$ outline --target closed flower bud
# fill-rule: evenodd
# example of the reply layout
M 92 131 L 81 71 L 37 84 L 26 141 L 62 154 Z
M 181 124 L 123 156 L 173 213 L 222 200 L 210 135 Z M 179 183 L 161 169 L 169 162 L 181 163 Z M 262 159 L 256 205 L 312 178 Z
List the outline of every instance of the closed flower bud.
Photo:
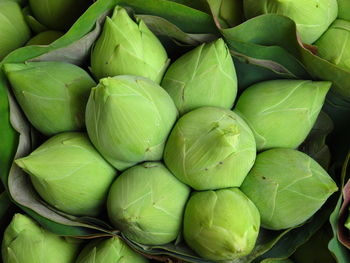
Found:
M 248 126 L 238 115 L 231 111 L 226 109 L 211 107 L 201 107 L 186 114 L 179 119 L 172 131 L 167 142 L 164 155 L 164 159 L 165 163 L 170 170 L 179 180 L 197 190 L 203 190 L 233 187 L 239 187 L 250 169 L 253 166 L 256 154 L 256 146 L 253 134 Z
M 11 85 L 17 100 L 28 119 L 35 128 L 45 135 L 51 135 L 66 131 L 75 131 L 84 129 L 84 116 L 86 104 L 92 87 L 96 85 L 92 78 L 82 69 L 75 65 L 62 62 L 30 62 L 26 63 L 5 64 L 4 69 Z
M 146 78 L 134 76 L 118 76 L 116 77 L 102 79 L 97 87 L 93 88 L 86 109 L 86 124 L 89 137 L 94 145 L 106 160 L 119 170 L 125 169 L 143 161 L 161 160 L 164 146 L 169 133 L 177 117 L 177 111 L 173 101 L 166 91 L 154 82 Z
M 322 167 L 310 157 L 303 153 L 292 149 L 281 149 L 272 149 L 258 154 L 255 164 L 243 183 L 241 189 L 254 203 L 257 207 L 260 213 L 262 226 L 269 229 L 276 230 L 284 229 L 296 226 L 302 223 L 311 217 L 325 202 L 331 194 L 338 190 L 335 183 L 332 179 Z
M 16 164 L 29 174 L 34 187 L 42 198 L 49 204 L 61 211 L 74 215 L 79 215 L 96 216 L 103 210 L 107 196 L 109 188 L 116 174 L 114 168 L 107 163 L 94 148 L 85 133 L 74 133 L 70 132 L 57 135 L 49 139 L 27 157 L 22 158 L 15 160 Z
M 35 18 L 41 23 L 46 26 L 50 29 L 59 30 L 65 31 L 69 29 L 74 22 L 78 19 L 89 6 L 93 2 L 88 0 L 38 0 L 29 0 L 29 6 L 33 13 Z
M 109 217 L 113 225 L 130 239 L 139 243 L 150 245 L 159 245 L 168 243 L 176 239 L 179 234 L 182 222 L 183 211 L 191 189 L 177 180 L 165 166 L 157 162 L 146 162 L 146 163 L 132 167 L 121 174 L 112 185 L 108 197 L 107 206 Z
M 331 82 L 325 81 L 293 80 L 274 80 L 257 83 L 251 86 L 246 89 L 239 98 L 235 109 L 248 124 L 253 131 L 256 141 L 258 150 L 262 150 L 272 148 L 296 148 L 304 141 L 312 128 L 324 103 L 326 95 L 331 86 Z
M 26 44 L 26 46 L 33 45 L 48 45 L 50 44 L 59 38 L 63 35 L 63 33 L 59 31 L 55 31 L 51 30 L 49 31 L 45 31 L 40 33 L 29 40 Z
M 350 72 L 350 22 L 345 20 L 336 20 L 324 34 L 320 38 L 315 44 L 318 48 L 318 55 L 323 58 L 336 65 Z
M 237 92 L 237 80 L 234 65 L 229 51 L 223 40 L 220 39 L 208 44 L 203 44 L 184 55 L 171 64 L 164 77 L 161 85 L 170 95 L 173 99 L 181 115 L 196 108 L 204 106 L 216 106 L 230 109 L 233 105 Z
M 244 11 L 247 19 L 260 15 L 270 13 L 286 16 L 292 19 L 296 24 L 297 29 L 302 41 L 307 44 L 311 44 L 317 40 L 327 29 L 332 22 L 336 19 L 338 12 L 337 0 L 244 0 Z
M 117 237 L 112 237 L 105 239 L 100 239 L 89 242 L 84 248 L 79 255 L 75 263 L 116 263 L 120 262 L 131 263 L 145 263 L 150 262 L 146 258 L 135 252 L 130 248 L 126 245 L 124 241 Z
M 26 23 L 22 12 L 20 6 L 16 2 L 12 1 L 0 1 L 0 54 L 0 61 L 9 53 L 14 50 L 22 46 L 27 42 L 30 37 L 30 30 Z
M 78 253 L 79 246 L 79 242 L 73 240 L 58 236 L 42 228 L 30 218 L 21 214 L 15 214 L 11 222 L 5 231 L 2 246 L 2 256 L 4 263 L 73 263 Z
M 249 254 L 255 246 L 260 226 L 260 216 L 258 211 L 254 204 L 237 188 L 230 188 L 212 191 L 195 192 L 190 198 L 186 206 L 184 218 L 184 227 L 183 232 L 184 238 L 189 247 L 190 247 L 203 258 L 214 260 L 234 260 Z
M 101 34 L 96 42 L 91 55 L 91 65 L 92 71 L 96 78 L 100 79 L 104 77 L 120 75 L 134 75 L 146 77 L 160 84 L 161 79 L 168 64 L 168 58 L 165 50 L 161 43 L 153 33 L 148 28 L 142 20 L 138 19 L 134 22 L 122 7 L 117 6 L 114 10 L 112 18 L 107 17 Z

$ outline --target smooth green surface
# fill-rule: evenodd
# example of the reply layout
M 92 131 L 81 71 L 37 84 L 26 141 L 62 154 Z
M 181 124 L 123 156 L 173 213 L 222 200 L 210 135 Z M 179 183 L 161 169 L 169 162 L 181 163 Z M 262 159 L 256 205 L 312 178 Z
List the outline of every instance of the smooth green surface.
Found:
M 89 6 L 93 2 L 89 0 L 54 0 L 56 1 L 48 0 L 29 0 L 29 5 L 32 11 L 35 18 L 40 22 L 48 27 L 49 29 L 65 31 L 69 29 L 72 24 L 80 17 Z
M 350 1 L 346 0 L 337 0 L 338 2 L 338 18 L 340 19 L 344 19 L 350 21 Z
M 308 80 L 272 80 L 255 84 L 247 88 L 238 99 L 235 109 L 244 120 L 248 123 L 254 134 L 258 150 L 263 150 L 273 148 L 296 148 L 304 141 L 312 128 L 323 105 L 327 93 L 331 86 L 331 82 L 315 82 Z
M 337 0 L 258 0 L 260 1 L 252 0 L 244 0 L 244 11 L 247 19 L 263 14 L 272 13 L 286 16 L 295 21 L 299 33 L 302 41 L 307 44 L 311 44 L 317 40 L 327 29 L 332 22 L 336 19 L 338 12 Z
M 110 237 L 112 238 L 99 239 L 91 241 L 86 245 L 80 253 L 75 263 L 120 263 L 124 262 L 127 263 L 145 263 L 150 262 L 146 258 L 137 253 L 130 248 L 118 237 Z
M 197 190 L 204 190 L 231 187 L 239 187 L 253 164 L 256 156 L 256 147 L 254 137 L 252 132 L 246 123 L 236 114 L 230 110 L 212 107 L 201 107 L 186 114 L 179 119 L 173 129 L 166 144 L 164 155 L 164 161 L 167 166 L 178 179 Z
M 184 208 L 190 192 L 189 187 L 178 181 L 164 165 L 158 162 L 145 162 L 147 163 L 135 166 L 127 170 L 118 177 L 111 187 L 108 197 L 107 208 L 110 220 L 116 228 L 121 230 L 129 239 L 142 244 L 151 245 L 160 245 L 168 243 L 176 239 L 180 232 Z
M 1 38 L 0 47 L 0 61 L 9 53 L 14 50 L 24 45 L 30 37 L 30 30 L 24 19 L 20 6 L 16 2 L 12 1 L 0 1 L 0 40 Z
M 136 164 L 143 161 L 161 160 L 166 140 L 175 121 L 177 116 L 177 111 L 173 101 L 166 91 L 154 82 L 148 79 L 142 77 L 125 75 L 112 78 L 106 78 L 102 79 L 97 87 L 92 89 L 86 110 L 86 124 L 89 137 L 94 145 L 104 158 L 119 170 L 123 170 Z
M 43 199 L 48 203 L 57 209 L 73 215 L 97 216 L 104 208 L 109 188 L 116 174 L 116 170 L 104 160 L 91 144 L 86 134 L 82 133 L 62 133 L 52 137 L 43 144 L 28 156 L 15 160 L 16 164 L 29 174 L 34 187 Z
M 91 69 L 96 78 L 100 79 L 104 77 L 111 77 L 119 75 L 134 75 L 146 77 L 160 84 L 160 82 L 168 64 L 168 59 L 166 51 L 156 36 L 151 32 L 143 21 L 138 18 L 135 23 L 130 17 L 124 8 L 117 6 L 114 10 L 113 14 L 111 18 L 107 17 L 104 24 L 102 33 L 96 42 L 92 50 L 91 57 Z
M 48 45 L 50 44 L 62 36 L 63 36 L 64 33 L 59 31 L 48 30 L 50 31 L 45 31 L 38 34 L 29 40 L 26 44 L 26 46 L 33 45 Z
M 305 154 L 295 150 L 282 148 L 268 150 L 257 155 L 256 162 L 243 183 L 241 189 L 254 203 L 257 207 L 261 215 L 261 220 L 262 226 L 268 229 L 277 230 L 284 229 L 295 226 L 302 223 L 311 217 L 326 201 L 330 195 L 337 191 L 337 186 L 333 180 L 322 167 L 311 158 Z
M 179 111 L 180 115 L 200 107 L 207 106 L 213 106 L 231 109 L 235 100 L 237 92 L 237 78 L 232 58 L 226 45 L 222 39 L 207 44 L 203 44 L 185 54 L 172 63 L 166 72 L 161 84 L 162 87 L 167 91 L 174 101 Z
M 329 28 L 315 43 L 318 48 L 318 56 L 332 63 L 349 72 L 350 72 L 350 21 L 343 20 L 337 19 Z
M 197 253 L 202 257 L 206 259 L 216 260 L 234 260 L 249 254 L 254 247 L 259 232 L 260 222 L 260 216 L 258 211 L 254 204 L 237 188 L 229 188 L 220 190 L 212 191 L 194 192 L 187 203 L 184 218 L 184 223 L 183 234 L 187 244 Z
M 26 63 L 10 63 L 4 65 L 4 70 L 11 85 L 17 100 L 29 121 L 37 130 L 46 135 L 51 135 L 68 131 L 75 131 L 84 129 L 85 116 L 85 107 L 92 87 L 96 85 L 92 78 L 82 69 L 75 65 L 62 62 L 28 62 Z
M 25 215 L 19 214 L 15 214 L 10 224 L 5 231 L 2 243 L 2 256 L 4 263 L 73 263 L 78 253 L 79 244 L 77 241 L 69 240 L 58 236 L 42 228 L 34 221 Z

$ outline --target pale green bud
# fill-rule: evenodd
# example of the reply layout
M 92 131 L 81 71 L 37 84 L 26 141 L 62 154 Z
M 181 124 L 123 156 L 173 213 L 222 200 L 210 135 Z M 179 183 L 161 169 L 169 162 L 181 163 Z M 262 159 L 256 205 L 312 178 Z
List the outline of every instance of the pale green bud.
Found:
M 233 187 L 239 187 L 252 166 L 253 166 L 256 154 L 256 146 L 253 134 L 247 124 L 235 113 L 227 109 L 211 107 L 201 107 L 186 114 L 179 119 L 172 131 L 167 142 L 164 154 L 164 160 L 166 165 L 179 180 L 187 184 L 197 190 L 203 190 Z
M 79 242 L 64 238 L 56 235 L 42 228 L 30 218 L 21 214 L 15 214 L 11 222 L 5 231 L 2 244 L 2 258 L 4 263 L 73 263 L 78 253 Z
M 111 187 L 108 197 L 107 204 L 107 208 L 110 220 L 112 224 L 122 231 L 128 238 L 139 243 L 150 245 L 159 245 L 174 241 L 179 234 L 182 222 L 184 208 L 190 192 L 190 188 L 178 181 L 164 165 L 158 162 L 147 162 L 140 165 L 135 166 L 122 173 L 115 181 Z
M 177 113 L 176 106 L 167 92 L 154 82 L 146 78 L 134 76 L 117 76 L 115 77 L 102 79 L 97 87 L 92 89 L 86 110 L 86 123 L 88 134 L 92 142 L 105 159 L 120 171 L 143 161 L 160 160 L 162 157 L 164 146 L 169 133 L 177 117 Z
M 69 132 L 60 134 L 52 137 L 44 143 L 27 157 L 18 159 L 14 162 L 29 174 L 34 187 L 42 198 L 49 204 L 61 211 L 74 215 L 81 215 L 96 216 L 103 210 L 110 185 L 116 175 L 116 171 L 104 160 L 91 144 L 86 134 Z
M 232 58 L 228 49 L 223 40 L 220 39 L 208 44 L 203 44 L 180 57 L 169 67 L 162 81 L 162 86 L 170 95 L 173 99 L 181 115 L 194 109 L 204 106 L 216 106 L 230 109 L 233 105 L 237 92 L 237 78 Z
M 51 135 L 66 131 L 75 131 L 84 129 L 84 117 L 86 104 L 92 87 L 96 85 L 92 78 L 82 69 L 75 65 L 62 62 L 29 62 L 23 63 L 4 64 L 4 70 L 11 85 L 17 100 L 28 119 L 35 128 L 45 135 Z
M 40 33 L 29 40 L 26 44 L 26 46 L 33 45 L 48 45 L 50 44 L 62 36 L 63 34 L 62 32 L 58 31 L 48 30 L 50 31 L 45 31 Z
M 14 50 L 22 46 L 27 42 L 30 37 L 30 30 L 26 23 L 22 12 L 20 6 L 16 2 L 12 1 L 1 1 L 0 4 L 0 61 L 9 53 Z
M 302 41 L 307 44 L 311 44 L 317 40 L 327 29 L 336 18 L 338 13 L 338 9 L 337 0 L 244 0 L 244 11 L 247 19 L 264 14 L 271 13 L 286 16 L 292 19 L 296 24 L 297 29 Z
M 135 252 L 130 248 L 126 245 L 124 241 L 117 237 L 113 237 L 105 239 L 100 239 L 92 241 L 86 245 L 79 255 L 75 263 L 145 263 L 150 262 L 146 258 Z
M 258 150 L 262 150 L 272 148 L 296 148 L 304 141 L 312 128 L 324 103 L 326 95 L 331 86 L 331 82 L 325 81 L 293 80 L 274 80 L 257 83 L 251 86 L 246 89 L 239 98 L 235 109 L 240 116 L 248 123 L 254 134 Z
M 318 54 L 321 58 L 325 59 L 334 64 L 350 72 L 350 22 L 345 20 L 336 20 L 324 34 L 320 38 L 315 44 L 318 48 Z
M 159 84 L 168 64 L 168 58 L 165 50 L 161 43 L 153 33 L 148 28 L 142 20 L 138 19 L 134 22 L 122 7 L 117 6 L 114 10 L 112 18 L 107 17 L 101 34 L 92 50 L 91 59 L 91 66 L 93 74 L 99 79 L 105 77 L 112 77 L 118 75 L 134 75 L 146 77 L 158 83 Z
M 59 30 L 65 31 L 69 29 L 74 22 L 78 19 L 89 6 L 93 2 L 88 0 L 29 0 L 29 4 L 30 8 L 33 13 L 35 18 L 50 29 Z
M 258 154 L 255 164 L 242 184 L 241 189 L 254 203 L 260 211 L 262 226 L 269 229 L 278 230 L 293 227 L 304 222 L 314 214 L 325 202 L 331 194 L 338 190 L 335 183 L 332 179 L 322 167 L 310 157 L 303 153 L 292 149 L 284 149 L 272 149 Z
M 249 254 L 255 246 L 260 226 L 260 216 L 258 211 L 254 204 L 237 188 L 231 188 L 212 191 L 195 192 L 190 198 L 186 206 L 184 218 L 184 229 L 183 233 L 186 243 L 197 253 L 202 257 L 206 259 L 217 260 L 233 260 Z

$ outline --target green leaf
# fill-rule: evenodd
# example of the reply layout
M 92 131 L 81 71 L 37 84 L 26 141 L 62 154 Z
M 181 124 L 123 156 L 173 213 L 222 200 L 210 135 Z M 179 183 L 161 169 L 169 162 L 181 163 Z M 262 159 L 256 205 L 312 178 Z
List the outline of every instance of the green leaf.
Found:
M 222 34 L 233 52 L 233 58 L 242 55 L 252 58 L 246 62 L 244 74 L 249 74 L 250 69 L 249 65 L 252 64 L 271 71 L 280 76 L 263 73 L 261 69 L 255 68 L 261 75 L 254 81 L 261 81 L 270 79 L 271 77 L 276 78 L 310 79 L 310 77 L 302 63 L 296 55 L 298 54 L 298 43 L 296 37 L 295 23 L 291 20 L 279 15 L 267 14 L 251 19 L 235 27 L 221 30 Z M 247 82 L 251 85 L 253 81 Z M 253 60 L 255 63 L 250 62 Z
M 207 2 L 213 15 L 215 20 L 219 23 L 221 28 L 226 28 L 235 26 L 243 22 L 244 19 L 243 2 L 242 0 L 207 0 Z

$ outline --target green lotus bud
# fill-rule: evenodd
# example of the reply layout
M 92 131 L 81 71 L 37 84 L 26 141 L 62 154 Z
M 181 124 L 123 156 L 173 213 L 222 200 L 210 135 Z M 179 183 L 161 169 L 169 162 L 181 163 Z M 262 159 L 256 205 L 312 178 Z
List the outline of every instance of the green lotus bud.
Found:
M 256 152 L 256 146 L 253 134 L 248 126 L 238 115 L 231 111 L 226 109 L 211 107 L 202 107 L 186 114 L 178 120 L 170 135 L 165 148 L 164 157 L 165 163 L 172 173 L 181 181 L 189 185 L 196 190 L 203 190 L 233 187 L 239 187 L 254 163 Z
M 123 8 L 117 6 L 114 10 L 112 18 L 107 17 L 102 32 L 95 45 L 92 51 L 91 58 L 91 68 L 95 76 L 99 79 L 104 77 L 120 75 L 134 75 L 146 77 L 158 83 L 159 84 L 169 62 L 167 57 L 167 53 L 161 43 L 153 33 L 148 28 L 142 20 L 138 19 L 134 22 Z
M 247 19 L 260 15 L 268 13 L 273 13 L 289 17 L 295 22 L 302 41 L 307 44 L 311 44 L 317 40 L 327 29 L 332 22 L 336 19 L 338 12 L 337 0 L 257 0 L 244 0 L 244 11 Z
M 203 44 L 182 56 L 173 63 L 167 71 L 162 81 L 162 86 L 170 95 L 173 99 L 181 115 L 196 108 L 204 106 L 216 106 L 230 109 L 233 105 L 237 92 L 237 81 L 236 74 L 231 55 L 223 40 L 219 39 L 209 44 Z
M 139 243 L 151 245 L 158 245 L 167 243 L 173 241 L 178 235 L 181 227 L 184 208 L 189 195 L 190 189 L 175 178 L 165 166 L 158 162 L 147 162 L 128 169 L 117 178 L 111 187 L 108 197 L 107 204 L 107 208 L 110 220 L 112 224 L 122 231 L 128 238 Z
M 248 123 L 254 134 L 258 150 L 262 150 L 276 147 L 295 148 L 299 146 L 306 138 L 313 126 L 323 105 L 327 93 L 331 86 L 331 82 L 325 81 L 291 80 L 273 80 L 258 83 L 251 86 L 246 89 L 239 98 L 235 109 L 240 116 Z
M 12 51 L 22 46 L 27 42 L 30 37 L 30 30 L 26 23 L 22 12 L 20 6 L 16 2 L 10 1 L 1 1 L 0 4 L 0 57 L 0 61 L 8 54 Z
M 119 76 L 115 77 L 102 79 L 97 87 L 92 89 L 86 110 L 86 123 L 88 134 L 93 144 L 104 157 L 115 167 L 119 170 L 125 169 L 143 161 L 160 160 L 162 157 L 165 142 L 177 117 L 177 112 L 176 107 L 170 96 L 161 87 L 151 80 L 142 77 L 132 76 Z
M 237 188 L 231 188 L 212 191 L 195 192 L 190 198 L 185 209 L 183 234 L 186 242 L 194 251 L 204 258 L 214 260 L 233 260 L 249 254 L 254 248 L 259 231 L 260 223 L 260 216 L 258 211 L 254 204 Z
M 33 45 L 48 45 L 50 44 L 62 36 L 63 36 L 63 34 L 62 32 L 50 30 L 51 31 L 45 31 L 40 33 L 32 38 L 27 42 L 26 46 Z
M 28 156 L 23 158 L 18 159 L 14 162 L 29 174 L 34 187 L 42 198 L 48 203 L 59 210 L 74 215 L 82 215 L 95 216 L 99 214 L 104 207 L 110 185 L 116 175 L 116 171 L 104 160 L 91 144 L 86 134 L 69 132 L 56 135 L 48 140 Z
M 28 119 L 35 128 L 47 136 L 66 131 L 74 131 L 84 129 L 84 116 L 86 104 L 92 87 L 96 85 L 92 78 L 82 69 L 75 65 L 62 62 L 30 62 L 26 63 L 4 64 L 4 70 L 9 80 L 17 100 Z
M 304 153 L 291 149 L 284 149 L 272 149 L 258 154 L 255 164 L 243 183 L 241 189 L 254 203 L 258 208 L 261 215 L 262 226 L 269 229 L 278 230 L 293 227 L 304 222 L 309 218 L 322 206 L 329 196 L 337 190 L 336 184 L 323 168 L 311 158 Z
M 338 18 L 340 19 L 344 19 L 350 21 L 350 1 L 348 0 L 338 0 Z
M 48 0 L 29 0 L 29 5 L 34 15 L 38 20 L 41 23 L 45 25 L 50 29 L 65 31 L 69 29 L 74 22 L 80 17 L 89 6 L 93 2 L 88 0 L 54 0 L 56 1 Z
M 130 248 L 126 245 L 124 241 L 117 237 L 112 237 L 107 239 L 100 239 L 92 241 L 86 245 L 77 258 L 76 263 L 116 263 L 120 262 L 131 263 L 145 263 L 149 262 L 146 258 L 135 252 Z
M 345 20 L 336 20 L 331 26 L 319 39 L 315 44 L 318 48 L 318 55 L 323 58 L 336 65 L 350 72 L 350 22 Z
M 20 214 L 15 214 L 11 222 L 5 231 L 2 246 L 2 256 L 4 263 L 73 263 L 78 253 L 79 243 L 70 239 L 65 239 L 64 237 L 60 237 L 42 228 L 27 216 Z

